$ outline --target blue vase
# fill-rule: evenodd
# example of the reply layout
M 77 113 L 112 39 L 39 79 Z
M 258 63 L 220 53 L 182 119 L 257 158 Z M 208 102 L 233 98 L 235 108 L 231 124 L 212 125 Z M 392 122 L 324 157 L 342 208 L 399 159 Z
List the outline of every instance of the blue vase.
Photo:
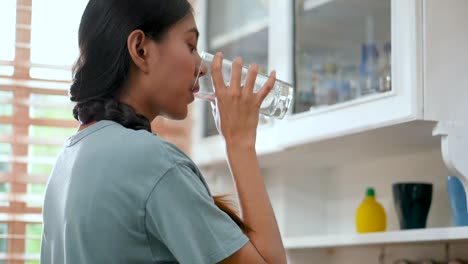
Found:
M 468 215 L 467 202 L 465 190 L 463 185 L 459 178 L 455 176 L 448 176 L 447 181 L 447 189 L 454 222 L 455 226 L 468 226 Z

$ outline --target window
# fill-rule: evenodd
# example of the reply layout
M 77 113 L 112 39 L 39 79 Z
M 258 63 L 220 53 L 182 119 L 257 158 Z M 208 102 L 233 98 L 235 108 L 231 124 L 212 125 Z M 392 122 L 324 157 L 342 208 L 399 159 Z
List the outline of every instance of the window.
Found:
M 66 138 L 75 132 L 77 125 L 71 114 L 72 105 L 68 98 L 68 90 L 71 79 L 71 67 L 78 55 L 78 45 L 77 36 L 79 21 L 88 0 L 63 1 L 59 0 L 1 0 L 0 5 L 0 34 L 2 38 L 0 45 L 0 263 L 39 263 L 39 255 L 42 226 L 42 206 L 47 179 L 57 156 Z
M 3 0 L 0 4 L 0 17 L 1 19 L 0 36 L 2 36 L 2 40 L 0 42 L 0 76 L 3 75 L 10 76 L 13 74 L 13 70 L 12 61 L 14 60 L 15 52 L 15 41 L 16 33 L 15 29 L 16 19 L 16 0 Z
M 31 63 L 33 64 L 30 70 L 30 74 L 32 78 L 63 80 L 70 80 L 71 74 L 69 67 L 77 59 L 78 49 L 78 41 L 77 37 L 80 18 L 88 0 L 68 1 L 58 0 L 32 1 L 32 3 L 31 48 Z M 60 12 L 51 12 L 51 6 L 55 10 L 60 10 Z

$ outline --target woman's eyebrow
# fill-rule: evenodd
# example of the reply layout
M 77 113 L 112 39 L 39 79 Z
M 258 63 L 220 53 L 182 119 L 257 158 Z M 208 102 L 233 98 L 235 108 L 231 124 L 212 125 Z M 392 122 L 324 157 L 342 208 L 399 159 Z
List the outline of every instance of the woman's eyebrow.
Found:
M 195 27 L 192 28 L 186 31 L 188 33 L 192 33 L 192 32 L 196 34 L 197 41 L 199 37 L 199 32 L 197 28 Z

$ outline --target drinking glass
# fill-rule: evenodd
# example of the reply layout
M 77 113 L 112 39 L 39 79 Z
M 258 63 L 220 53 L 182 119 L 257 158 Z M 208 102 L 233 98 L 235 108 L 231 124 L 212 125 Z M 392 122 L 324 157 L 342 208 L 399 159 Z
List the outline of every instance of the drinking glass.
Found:
M 260 108 L 260 114 L 271 117 L 282 119 L 285 115 L 291 104 L 293 97 L 293 86 L 280 80 L 276 80 L 273 88 L 263 101 Z M 211 65 L 213 61 L 214 55 L 206 52 L 201 52 L 201 62 L 197 79 L 194 85 L 198 83 L 200 88 L 198 92 L 194 93 L 196 98 L 212 102 L 215 100 L 215 90 L 212 79 L 211 69 Z M 231 75 L 232 62 L 223 58 L 222 65 L 222 72 L 223 78 L 226 84 L 229 84 Z M 261 89 L 268 79 L 266 75 L 259 73 L 256 77 L 256 79 L 253 91 L 257 92 Z M 243 66 L 241 77 L 241 84 L 243 87 L 248 69 Z M 200 75 L 202 71 L 207 73 L 201 77 Z

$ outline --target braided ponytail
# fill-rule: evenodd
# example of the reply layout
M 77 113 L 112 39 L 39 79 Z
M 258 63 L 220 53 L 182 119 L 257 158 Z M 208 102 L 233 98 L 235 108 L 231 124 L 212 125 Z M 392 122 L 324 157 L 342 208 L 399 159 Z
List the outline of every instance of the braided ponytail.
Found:
M 144 116 L 135 112 L 133 108 L 112 98 L 107 98 L 105 99 L 97 99 L 82 103 L 78 103 L 73 110 L 73 114 L 76 119 L 85 124 L 93 121 L 108 120 L 114 121 L 129 129 L 141 130 L 142 129 L 151 132 L 151 126 L 149 120 Z

